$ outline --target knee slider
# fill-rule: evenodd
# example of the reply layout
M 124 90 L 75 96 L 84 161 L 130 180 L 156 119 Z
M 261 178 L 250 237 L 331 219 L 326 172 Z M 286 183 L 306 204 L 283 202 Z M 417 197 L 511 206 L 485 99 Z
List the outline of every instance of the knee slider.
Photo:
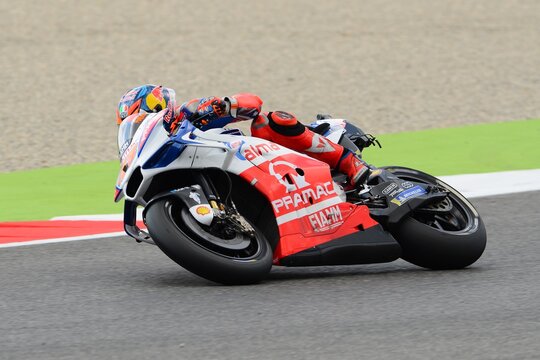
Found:
M 277 111 L 270 113 L 270 117 L 276 124 L 286 126 L 293 126 L 298 122 L 295 116 L 292 114 L 282 111 Z
M 304 125 L 299 122 L 294 115 L 286 112 L 280 111 L 276 111 L 268 114 L 269 124 L 272 129 L 276 132 L 282 135 L 291 136 L 299 135 L 303 133 L 305 129 Z

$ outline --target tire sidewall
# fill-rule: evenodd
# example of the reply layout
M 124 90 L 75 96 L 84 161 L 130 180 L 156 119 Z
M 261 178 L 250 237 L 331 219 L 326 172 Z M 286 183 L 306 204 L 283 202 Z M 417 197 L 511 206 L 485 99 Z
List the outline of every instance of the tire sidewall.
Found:
M 463 268 L 472 264 L 481 256 L 485 249 L 486 245 L 486 229 L 480 217 L 476 227 L 472 230 L 467 232 L 454 234 L 445 232 L 438 231 L 426 225 L 411 217 L 407 217 L 392 232 L 402 248 L 402 258 L 407 261 L 419 266 L 434 269 L 456 269 Z

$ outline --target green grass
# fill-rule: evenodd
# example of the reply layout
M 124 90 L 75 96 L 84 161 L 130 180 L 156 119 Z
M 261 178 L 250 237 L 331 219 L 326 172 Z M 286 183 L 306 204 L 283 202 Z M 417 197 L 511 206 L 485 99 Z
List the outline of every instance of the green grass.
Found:
M 378 137 L 383 145 L 383 149 L 376 149 L 372 147 L 365 151 L 365 159 L 377 166 L 390 165 L 401 165 L 419 169 L 437 175 L 448 175 L 470 173 L 480 173 L 513 170 L 540 168 L 540 119 L 463 126 L 452 128 L 433 129 L 429 130 L 382 135 Z
M 111 162 L 95 163 L 14 172 L 0 174 L 0 196 L 2 205 L 0 209 L 0 221 L 29 220 L 40 220 L 62 215 L 117 213 L 122 212 L 122 205 L 113 202 L 114 190 L 119 165 L 116 161 Z
M 378 166 L 391 165 L 399 165 L 417 168 L 436 175 L 489 172 L 522 169 L 540 168 L 540 120 L 525 120 L 491 124 L 473 125 L 461 127 L 382 135 L 378 137 L 383 145 L 382 149 L 370 148 L 365 151 L 365 160 Z M 85 214 L 122 213 L 122 205 L 113 203 L 114 186 L 118 169 L 118 162 L 107 162 L 13 172 L 0 174 L 0 221 L 33 220 L 48 219 L 55 216 Z

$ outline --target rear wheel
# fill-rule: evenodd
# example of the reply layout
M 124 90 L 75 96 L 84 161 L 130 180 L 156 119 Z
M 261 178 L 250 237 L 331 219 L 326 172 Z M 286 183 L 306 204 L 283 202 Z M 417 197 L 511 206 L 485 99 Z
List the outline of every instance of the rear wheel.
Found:
M 432 176 L 417 170 L 401 167 L 390 167 L 385 168 L 401 179 L 434 185 L 447 192 L 448 196 L 441 201 L 423 208 L 418 209 L 409 217 L 405 219 L 390 231 L 402 247 L 402 258 L 416 265 L 432 269 L 456 269 L 463 268 L 472 264 L 481 256 L 485 248 L 487 237 L 484 223 L 475 208 L 464 196 L 447 184 Z
M 151 204 L 145 213 L 145 221 L 149 232 L 155 242 L 166 255 L 186 269 L 206 279 L 223 284 L 248 284 L 258 282 L 266 277 L 272 267 L 272 251 L 267 241 L 262 233 L 252 225 L 255 231 L 252 235 L 233 231 L 228 228 L 216 229 L 201 224 L 195 220 L 187 208 L 179 201 L 173 198 L 164 198 Z

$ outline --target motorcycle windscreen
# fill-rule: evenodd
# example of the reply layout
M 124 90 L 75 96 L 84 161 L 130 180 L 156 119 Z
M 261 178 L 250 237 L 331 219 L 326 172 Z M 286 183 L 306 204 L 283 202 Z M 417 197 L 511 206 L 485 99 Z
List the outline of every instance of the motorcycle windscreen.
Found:
M 120 196 L 126 172 L 129 168 L 135 157 L 137 150 L 137 141 L 133 142 L 133 138 L 141 124 L 148 114 L 146 113 L 141 113 L 132 115 L 125 119 L 120 125 L 118 131 L 118 146 L 120 161 L 120 169 L 116 184 L 114 200 L 118 201 Z

